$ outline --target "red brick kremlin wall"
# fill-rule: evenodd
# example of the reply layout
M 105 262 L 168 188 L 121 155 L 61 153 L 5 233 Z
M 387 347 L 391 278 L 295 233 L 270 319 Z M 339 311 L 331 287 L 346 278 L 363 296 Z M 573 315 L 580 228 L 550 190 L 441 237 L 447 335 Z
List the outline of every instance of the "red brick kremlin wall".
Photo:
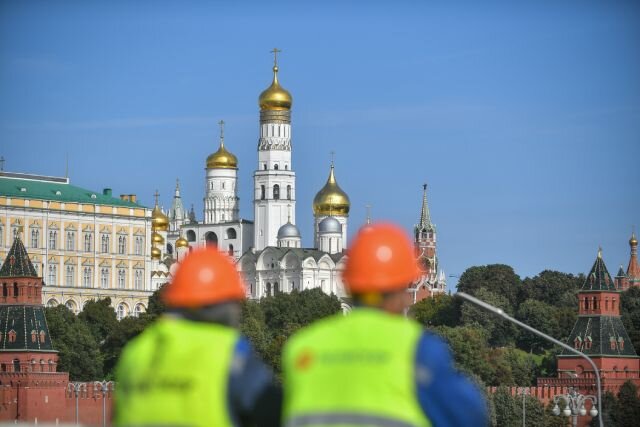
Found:
M 19 421 L 33 424 L 46 422 L 76 424 L 75 413 L 76 403 L 75 392 L 68 390 L 68 373 L 44 373 L 40 374 L 12 373 L 10 380 L 6 374 L 2 376 L 2 383 L 0 387 L 0 421 Z M 82 390 L 78 395 L 79 423 L 85 425 L 102 425 L 103 415 L 103 396 L 99 389 L 95 390 L 92 382 L 87 382 L 86 391 Z M 109 391 L 106 396 L 106 408 L 107 426 L 110 422 L 113 392 Z M 28 374 L 30 380 L 25 380 Z

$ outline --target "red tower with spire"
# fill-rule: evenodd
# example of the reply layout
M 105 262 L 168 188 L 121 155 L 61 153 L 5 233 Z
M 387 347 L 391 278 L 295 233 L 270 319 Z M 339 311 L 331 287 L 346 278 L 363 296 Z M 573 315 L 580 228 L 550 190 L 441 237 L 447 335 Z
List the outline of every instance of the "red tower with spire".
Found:
M 0 420 L 43 421 L 54 421 L 64 419 L 66 412 L 65 392 L 69 379 L 69 374 L 57 372 L 58 354 L 53 348 L 41 300 L 42 280 L 38 275 L 30 260 L 20 237 L 16 237 L 10 250 L 0 270 L 0 284 L 2 291 L 0 298 L 0 393 L 2 400 L 0 407 Z
M 620 314 L 620 297 L 621 291 L 617 289 L 604 263 L 600 249 L 598 255 L 578 295 L 579 305 L 578 317 L 567 343 L 590 357 L 599 369 L 603 390 L 608 390 L 615 393 L 624 382 L 631 380 L 640 386 L 640 360 L 622 322 Z M 570 385 L 578 388 L 585 392 L 595 392 L 595 374 L 589 364 L 582 358 L 566 351 L 558 356 L 558 375 L 562 385 Z

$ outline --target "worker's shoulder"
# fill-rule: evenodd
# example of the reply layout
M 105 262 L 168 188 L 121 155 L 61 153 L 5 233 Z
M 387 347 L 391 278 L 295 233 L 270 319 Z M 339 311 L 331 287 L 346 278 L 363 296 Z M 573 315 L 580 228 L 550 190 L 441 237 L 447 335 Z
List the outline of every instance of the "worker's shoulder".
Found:
M 346 317 L 341 312 L 336 314 L 319 319 L 295 332 L 287 341 L 284 349 L 294 347 L 301 342 L 319 335 L 330 334 L 335 334 L 337 329 L 341 323 L 345 321 Z

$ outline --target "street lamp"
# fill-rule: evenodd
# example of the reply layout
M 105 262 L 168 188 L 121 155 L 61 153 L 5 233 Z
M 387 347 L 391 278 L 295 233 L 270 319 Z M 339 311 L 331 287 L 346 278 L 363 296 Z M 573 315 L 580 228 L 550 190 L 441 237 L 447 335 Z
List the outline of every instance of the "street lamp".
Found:
M 103 402 L 103 409 L 102 413 L 103 427 L 106 427 L 106 397 L 109 390 L 114 391 L 114 381 L 107 381 L 105 380 L 101 382 L 99 381 L 94 381 L 94 392 L 100 390 L 102 394 Z
M 583 395 L 577 392 L 574 388 L 570 388 L 570 391 L 566 394 L 562 394 L 554 396 L 554 401 L 555 405 L 552 411 L 554 415 L 559 416 L 561 412 L 558 403 L 561 400 L 565 402 L 565 408 L 562 412 L 563 415 L 567 417 L 572 416 L 572 426 L 577 427 L 577 420 L 578 416 L 585 416 L 587 413 L 585 406 L 585 402 L 589 400 L 592 404 L 589 413 L 590 417 L 595 417 L 598 415 L 598 411 L 595 407 L 597 403 L 596 397 L 592 395 Z
M 69 382 L 67 389 L 75 394 L 75 419 L 76 425 L 79 425 L 79 394 L 82 389 L 86 393 L 87 388 L 86 383 L 78 382 Z
M 519 389 L 519 393 L 522 395 L 522 427 L 526 427 L 526 409 L 525 404 L 526 396 L 530 393 L 528 388 L 523 387 Z
M 601 412 L 601 389 L 600 372 L 592 359 L 585 354 L 550 336 L 506 314 L 503 310 L 474 297 L 463 292 L 457 292 L 456 295 L 497 315 L 512 323 L 517 325 L 569 351 L 582 357 L 590 364 L 594 371 L 598 396 L 594 403 L 598 405 L 598 409 L 595 413 Z M 599 426 L 604 427 L 602 417 L 599 417 Z

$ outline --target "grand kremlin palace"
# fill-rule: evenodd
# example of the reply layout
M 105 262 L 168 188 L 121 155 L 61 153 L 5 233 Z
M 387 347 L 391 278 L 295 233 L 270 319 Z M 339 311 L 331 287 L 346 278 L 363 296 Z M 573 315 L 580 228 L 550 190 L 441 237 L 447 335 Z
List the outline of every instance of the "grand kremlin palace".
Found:
M 43 304 L 51 305 L 64 304 L 77 314 L 88 300 L 109 297 L 119 318 L 145 312 L 152 291 L 151 268 L 151 222 L 152 210 L 137 203 L 135 195 L 112 196 L 111 189 L 96 192 L 71 185 L 68 178 L 50 177 L 19 173 L 0 172 L 0 260 L 5 258 L 16 236 L 20 234 L 38 274 L 42 276 L 45 285 L 42 290 Z

